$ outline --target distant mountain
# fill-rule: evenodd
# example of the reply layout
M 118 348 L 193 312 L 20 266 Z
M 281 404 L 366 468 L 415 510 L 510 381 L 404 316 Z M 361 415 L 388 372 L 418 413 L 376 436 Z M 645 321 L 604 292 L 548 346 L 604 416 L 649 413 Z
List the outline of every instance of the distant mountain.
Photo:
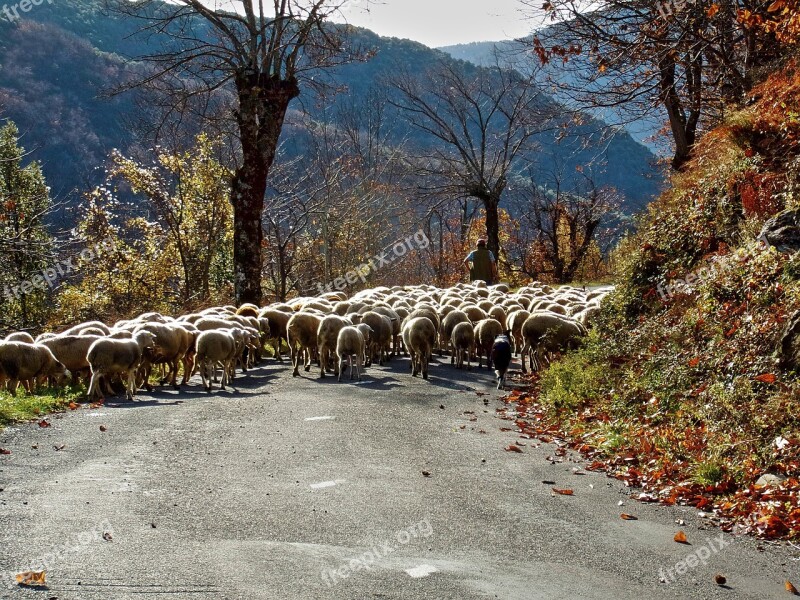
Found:
M 132 93 L 108 99 L 106 92 L 147 68 L 131 58 L 158 51 L 159 39 L 131 36 L 140 23 L 103 11 L 102 0 L 61 0 L 36 6 L 15 24 L 0 19 L 0 118 L 14 119 L 23 134 L 22 142 L 31 155 L 42 162 L 47 179 L 56 197 L 65 198 L 69 207 L 80 192 L 104 181 L 103 165 L 114 147 L 126 152 L 151 145 L 145 140 L 138 140 L 128 126 L 137 109 Z M 560 164 L 571 174 L 592 161 L 600 185 L 613 185 L 628 197 L 628 213 L 645 205 L 658 190 L 662 175 L 653 167 L 654 155 L 623 131 L 609 137 L 603 122 L 589 119 L 577 132 L 579 136 L 557 141 L 552 133 L 539 137 L 540 150 L 530 159 L 544 168 L 551 162 Z M 447 53 L 407 40 L 381 37 L 366 29 L 350 28 L 359 45 L 377 51 L 370 61 L 342 66 L 328 75 L 333 85 L 348 90 L 332 102 L 365 94 L 375 83 L 395 71 L 400 64 L 410 72 L 422 72 L 442 60 L 452 60 Z M 316 119 L 326 119 L 325 107 L 310 101 L 313 97 L 306 89 L 292 109 L 304 108 Z M 284 130 L 287 145 L 302 154 L 303 143 L 293 127 Z M 421 145 L 433 143 L 405 124 L 401 136 Z M 480 64 L 477 51 L 470 62 Z M 586 139 L 595 141 L 586 147 Z
M 522 42 L 511 40 L 475 42 L 437 48 L 456 59 L 466 61 L 479 66 L 489 66 L 494 65 L 496 56 L 519 57 L 528 54 L 529 50 Z M 663 125 L 657 115 L 646 118 L 627 122 L 622 125 L 627 132 L 638 142 L 646 146 L 653 152 L 663 151 L 663 145 L 656 142 L 656 136 Z M 552 77 L 554 81 L 570 82 L 569 76 L 553 64 L 543 69 L 544 73 Z M 609 110 L 605 109 L 589 110 L 593 117 L 612 123 L 616 122 L 619 118 Z M 557 88 L 548 90 L 556 100 L 564 101 L 565 98 Z

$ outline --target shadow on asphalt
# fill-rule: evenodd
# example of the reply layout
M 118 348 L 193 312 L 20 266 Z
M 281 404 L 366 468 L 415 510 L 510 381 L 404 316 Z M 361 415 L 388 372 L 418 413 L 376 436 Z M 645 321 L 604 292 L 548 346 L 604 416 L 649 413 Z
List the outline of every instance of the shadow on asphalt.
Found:
M 264 386 L 281 378 L 291 376 L 291 364 L 287 362 L 280 363 L 271 358 L 267 358 L 245 373 L 239 372 L 226 390 L 221 390 L 219 383 L 215 384 L 211 392 L 204 391 L 198 375 L 178 390 L 168 386 L 160 386 L 150 393 L 140 392 L 134 401 L 127 401 L 123 395 L 107 398 L 105 406 L 112 408 L 128 408 L 164 406 L 171 406 L 213 396 L 245 398 L 265 394 Z M 367 390 L 384 391 L 408 387 L 412 380 L 409 357 L 395 357 L 382 366 L 374 364 L 363 371 L 361 381 L 349 380 L 349 370 L 346 370 L 341 382 L 337 380 L 337 376 L 327 372 L 324 378 L 319 378 L 319 367 L 314 364 L 309 372 L 301 371 L 300 378 L 315 382 L 319 385 L 350 385 Z M 426 382 L 420 375 L 413 377 L 413 381 L 429 385 L 443 391 L 485 391 L 489 388 L 494 389 L 496 384 L 493 370 L 474 365 L 471 371 L 456 369 L 449 361 L 449 357 L 434 355 L 429 366 L 429 378 Z M 513 389 L 513 384 L 506 387 Z

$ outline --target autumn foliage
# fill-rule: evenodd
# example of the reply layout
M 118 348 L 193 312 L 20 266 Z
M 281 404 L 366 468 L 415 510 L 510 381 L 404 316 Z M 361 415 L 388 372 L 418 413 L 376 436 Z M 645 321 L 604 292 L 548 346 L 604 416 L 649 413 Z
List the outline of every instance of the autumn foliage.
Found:
M 800 256 L 780 253 L 756 240 L 763 221 L 780 209 L 800 207 L 798 180 L 800 108 L 800 72 L 793 61 L 754 90 L 754 104 L 732 115 L 700 142 L 686 171 L 673 177 L 671 188 L 656 201 L 642 219 L 638 232 L 621 245 L 619 282 L 586 346 L 544 371 L 529 393 L 510 395 L 507 414 L 519 432 L 580 451 L 589 459 L 589 469 L 605 472 L 637 490 L 632 496 L 642 501 L 695 506 L 708 521 L 730 531 L 750 533 L 763 538 L 796 538 L 800 536 L 800 386 L 796 373 L 782 371 L 776 365 L 775 352 L 789 317 L 800 308 Z M 764 473 L 780 476 L 775 485 L 756 484 Z

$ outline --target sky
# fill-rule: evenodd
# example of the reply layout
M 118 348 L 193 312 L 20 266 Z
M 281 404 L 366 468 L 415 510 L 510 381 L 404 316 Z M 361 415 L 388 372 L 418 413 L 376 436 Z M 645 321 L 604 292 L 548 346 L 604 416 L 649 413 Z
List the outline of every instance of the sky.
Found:
M 353 25 L 367 28 L 383 36 L 406 38 L 418 41 L 430 47 L 436 47 L 476 41 L 496 41 L 521 37 L 531 32 L 533 23 L 524 21 L 522 13 L 523 6 L 520 0 L 350 0 L 343 10 L 344 20 Z

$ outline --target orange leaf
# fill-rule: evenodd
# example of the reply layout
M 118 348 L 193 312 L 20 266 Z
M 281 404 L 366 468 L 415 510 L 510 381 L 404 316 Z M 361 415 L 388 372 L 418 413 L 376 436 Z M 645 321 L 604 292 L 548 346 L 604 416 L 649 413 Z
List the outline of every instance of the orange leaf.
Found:
M 51 425 L 48 421 L 43 419 L 37 423 L 40 428 L 46 428 L 51 426 Z
M 71 401 L 68 406 L 69 409 L 72 410 L 76 410 L 81 407 L 80 406 L 80 405 L 76 403 Z
M 638 520 L 638 517 L 625 513 L 623 513 L 619 516 L 624 520 Z
M 561 489 L 553 487 L 552 491 L 557 494 L 570 496 L 574 494 L 573 490 L 571 489 Z
M 514 444 L 510 444 L 509 446 L 505 447 L 505 450 L 508 451 L 513 452 L 522 453 L 522 449 Z
M 674 539 L 675 542 L 684 544 L 688 544 L 688 541 L 684 531 L 680 530 L 675 534 Z
M 772 384 L 776 382 L 777 378 L 775 374 L 769 373 L 765 373 L 754 377 L 754 380 L 768 384 Z
M 719 5 L 715 3 L 710 6 L 707 10 L 707 18 L 711 18 L 718 13 L 717 12 L 721 9 Z
M 785 583 L 785 588 L 788 593 L 795 595 L 800 595 L 800 594 L 795 586 L 788 580 L 786 580 Z
M 785 0 L 776 0 L 767 8 L 767 12 L 776 12 L 781 9 L 786 5 Z
M 688 366 L 692 368 L 696 367 L 700 362 L 700 358 L 699 357 L 695 357 L 688 362 Z
M 11 453 L 11 451 L 4 448 L 0 448 L 0 455 L 10 455 Z
M 16 580 L 19 585 L 28 586 L 45 586 L 45 571 L 36 572 L 32 571 L 27 571 L 16 575 Z

